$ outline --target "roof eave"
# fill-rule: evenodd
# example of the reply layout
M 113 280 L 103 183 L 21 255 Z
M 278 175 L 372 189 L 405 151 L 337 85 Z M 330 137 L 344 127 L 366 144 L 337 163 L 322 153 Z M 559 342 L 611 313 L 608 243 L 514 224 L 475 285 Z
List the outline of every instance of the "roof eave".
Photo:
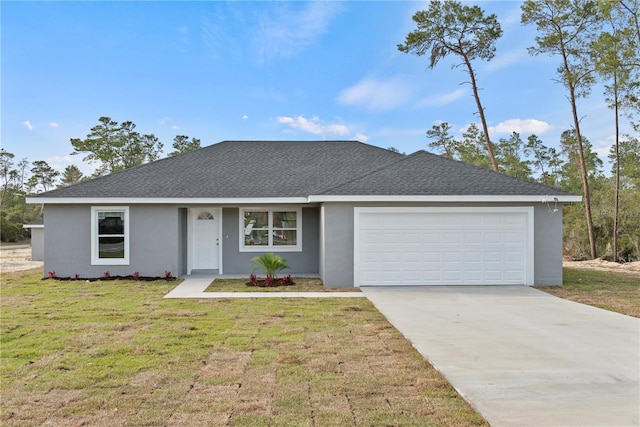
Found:
M 191 198 L 187 197 L 177 198 L 146 198 L 124 197 L 26 197 L 26 203 L 33 204 L 138 204 L 176 204 L 185 205 L 196 204 L 200 205 L 241 204 L 304 204 L 309 203 L 308 197 L 272 197 L 250 198 L 211 198 L 199 197 Z
M 574 195 L 546 194 L 548 195 L 311 195 L 307 197 L 274 197 L 252 198 L 152 198 L 94 197 L 90 198 L 84 197 L 27 197 L 26 202 L 30 204 L 162 204 L 202 205 L 241 204 L 302 204 L 328 202 L 434 202 L 451 203 L 456 202 L 479 203 L 527 203 L 582 202 L 582 196 Z
M 448 202 L 461 202 L 478 203 L 482 202 L 486 203 L 491 202 L 512 202 L 510 203 L 523 202 L 551 203 L 558 202 L 578 202 L 582 201 L 582 196 L 576 195 L 569 195 L 549 194 L 547 195 L 311 195 L 308 199 L 310 203 L 329 202 Z

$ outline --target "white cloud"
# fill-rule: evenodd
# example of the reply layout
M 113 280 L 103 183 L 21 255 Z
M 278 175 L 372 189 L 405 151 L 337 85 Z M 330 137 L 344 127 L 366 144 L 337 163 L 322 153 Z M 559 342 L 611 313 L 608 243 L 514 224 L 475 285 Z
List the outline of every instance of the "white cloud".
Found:
M 67 166 L 74 165 L 78 167 L 84 176 L 89 176 L 93 174 L 97 169 L 96 164 L 90 164 L 86 162 L 81 161 L 81 156 L 71 156 L 68 155 L 64 156 L 54 156 L 46 158 L 45 160 L 52 168 L 56 170 L 62 174 Z
M 609 163 L 610 163 L 608 156 L 610 152 L 612 145 L 605 145 L 607 146 L 602 146 L 593 148 L 593 150 L 603 162 L 604 164 L 605 165 Z M 608 172 L 606 165 L 603 169 Z
M 527 133 L 540 134 L 545 133 L 552 129 L 552 126 L 547 122 L 534 119 L 509 119 L 498 124 L 498 125 L 489 127 L 489 132 L 510 134 L 514 132 L 529 134 Z
M 348 135 L 350 132 L 347 126 L 343 124 L 326 124 L 316 116 L 309 119 L 302 116 L 289 117 L 287 116 L 279 116 L 277 119 L 279 123 L 284 124 L 295 130 L 299 130 L 317 135 L 339 135 L 341 136 Z
M 50 127 L 56 129 L 54 128 L 59 128 L 59 124 L 56 122 L 49 122 L 48 124 Z
M 512 64 L 525 61 L 531 58 L 527 51 L 525 47 L 521 48 L 515 49 L 498 55 L 493 59 L 487 63 L 484 69 L 489 72 L 497 71 L 506 68 Z
M 243 120 L 247 120 L 249 117 L 248 115 L 244 114 L 242 117 Z
M 174 130 L 178 130 L 181 128 L 176 124 L 175 124 L 173 119 L 169 117 L 164 117 L 158 120 L 159 125 L 164 126 L 169 126 L 170 129 Z
M 35 128 L 34 127 L 33 124 L 32 126 L 29 120 L 22 122 L 23 126 L 24 124 L 28 130 L 31 131 Z
M 343 90 L 338 97 L 338 101 L 343 104 L 353 106 L 361 106 L 374 111 L 384 111 L 393 109 L 407 102 L 412 98 L 415 91 L 412 85 L 397 78 L 385 81 L 379 80 L 372 78 L 365 78 L 353 86 Z
M 354 137 L 355 139 L 361 142 L 367 142 L 369 139 L 370 138 L 366 135 L 362 133 L 359 132 L 354 135 Z
M 72 157 L 67 155 L 65 156 L 54 156 L 46 158 L 45 161 L 53 168 L 61 172 L 68 166 L 75 163 L 73 162 L 82 159 L 78 156 Z
M 254 42 L 257 48 L 259 60 L 270 60 L 278 58 L 288 58 L 311 45 L 324 34 L 334 16 L 343 8 L 338 2 L 310 2 L 308 3 L 273 3 L 276 7 L 265 7 L 259 17 L 256 25 L 257 31 L 254 35 Z
M 522 28 L 521 23 L 521 17 L 522 11 L 519 4 L 515 3 L 517 4 L 509 10 L 507 10 L 502 14 L 498 17 L 502 28 L 506 33 L 513 29 L 515 31 L 521 31 Z
M 218 10 L 218 13 L 213 14 L 210 16 L 203 16 L 200 23 L 201 37 L 205 52 L 210 57 L 216 59 L 222 59 L 225 48 L 230 38 L 225 29 L 227 25 L 224 12 Z
M 463 88 L 460 88 L 453 91 L 444 94 L 429 96 L 420 101 L 420 106 L 441 106 L 450 104 L 455 101 L 463 97 L 467 92 L 467 90 Z

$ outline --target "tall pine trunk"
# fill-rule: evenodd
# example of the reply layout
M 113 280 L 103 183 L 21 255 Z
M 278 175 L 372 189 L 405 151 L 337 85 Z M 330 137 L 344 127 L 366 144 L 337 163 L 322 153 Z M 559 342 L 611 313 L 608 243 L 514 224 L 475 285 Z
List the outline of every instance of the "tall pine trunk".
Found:
M 477 106 L 480 117 L 487 149 L 492 165 L 494 171 L 498 172 L 499 168 L 494 154 L 493 145 L 490 139 L 488 128 L 482 105 L 479 97 L 477 85 L 474 71 L 468 58 L 464 55 L 464 60 L 468 70 L 471 81 L 474 96 Z
M 579 155 L 580 170 L 583 192 L 585 211 L 591 256 L 592 259 L 598 258 L 596 249 L 594 231 L 591 208 L 589 184 L 588 177 L 588 173 L 585 160 L 579 121 L 576 104 L 575 89 L 572 84 L 569 84 L 570 99 L 575 129 Z M 565 58 L 565 65 L 566 63 L 566 56 Z
M 615 121 L 615 157 L 616 165 L 615 188 L 614 218 L 613 231 L 613 262 L 618 262 L 618 237 L 619 215 L 619 204 L 620 182 L 620 167 L 619 144 L 619 115 L 618 92 L 618 83 L 617 72 L 614 72 L 614 99 Z

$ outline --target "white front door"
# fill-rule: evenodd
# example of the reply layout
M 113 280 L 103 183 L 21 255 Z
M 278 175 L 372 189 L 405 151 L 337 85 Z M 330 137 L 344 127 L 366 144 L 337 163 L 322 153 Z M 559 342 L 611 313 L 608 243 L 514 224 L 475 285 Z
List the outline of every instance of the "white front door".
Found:
M 220 242 L 219 241 L 220 209 L 214 208 L 192 208 L 190 221 L 191 225 L 191 245 L 190 258 L 191 264 L 190 269 L 219 269 Z

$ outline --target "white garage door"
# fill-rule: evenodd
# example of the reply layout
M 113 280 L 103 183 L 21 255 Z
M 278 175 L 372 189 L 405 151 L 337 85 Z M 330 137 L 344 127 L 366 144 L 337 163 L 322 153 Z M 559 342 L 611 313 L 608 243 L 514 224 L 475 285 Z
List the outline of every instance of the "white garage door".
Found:
M 427 209 L 355 208 L 354 277 L 356 286 L 383 285 L 516 285 L 531 284 L 532 252 L 532 231 L 528 228 L 532 215 L 528 208 L 471 210 L 465 207 L 446 211 L 435 208 Z

